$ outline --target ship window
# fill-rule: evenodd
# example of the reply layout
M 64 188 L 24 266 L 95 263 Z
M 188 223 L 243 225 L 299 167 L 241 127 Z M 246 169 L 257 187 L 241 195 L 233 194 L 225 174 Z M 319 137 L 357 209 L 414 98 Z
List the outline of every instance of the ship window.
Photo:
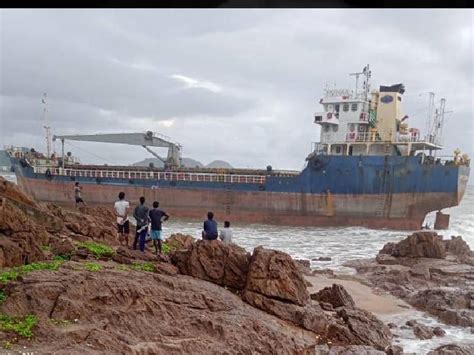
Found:
M 325 126 L 324 124 L 324 130 L 325 132 L 329 132 L 330 127 L 329 126 L 327 123 Z
M 357 111 L 358 105 L 357 103 L 352 103 L 351 106 L 351 111 Z
M 349 104 L 343 104 L 343 110 L 344 112 L 348 112 L 349 110 Z
M 340 108 L 340 104 L 335 104 L 335 111 L 338 112 L 339 112 Z
M 338 146 L 336 148 L 336 153 L 339 154 L 341 153 L 341 148 L 342 147 Z
M 336 132 L 338 131 L 338 125 L 333 125 L 333 131 Z

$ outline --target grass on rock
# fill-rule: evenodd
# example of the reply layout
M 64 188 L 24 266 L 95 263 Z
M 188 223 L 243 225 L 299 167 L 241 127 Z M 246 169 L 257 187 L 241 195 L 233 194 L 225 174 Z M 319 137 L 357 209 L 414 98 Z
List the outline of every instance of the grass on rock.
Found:
M 0 273 L 0 282 L 5 284 L 11 281 L 15 280 L 21 275 L 25 275 L 31 272 L 41 270 L 57 270 L 64 261 L 65 260 L 59 259 L 55 259 L 50 262 L 41 262 L 18 266 L 11 269 L 7 271 Z
M 85 268 L 89 271 L 94 272 L 100 271 L 102 268 L 103 267 L 99 264 L 93 262 L 89 262 L 84 264 Z
M 7 298 L 7 295 L 2 291 L 0 291 L 0 305 L 4 303 Z
M 32 328 L 36 325 L 38 321 L 36 315 L 29 314 L 23 317 L 18 317 L 16 318 L 8 316 L 9 315 L 0 314 L 0 330 L 5 331 L 10 331 L 14 332 L 20 336 L 27 338 L 31 338 L 33 335 Z
M 129 267 L 132 269 L 138 271 L 142 271 L 153 272 L 155 271 L 155 267 L 153 263 L 147 262 L 143 263 L 134 263 Z
M 94 242 L 81 242 L 77 245 L 81 248 L 85 248 L 97 258 L 100 258 L 104 256 L 112 256 L 114 253 L 114 249 L 106 245 Z

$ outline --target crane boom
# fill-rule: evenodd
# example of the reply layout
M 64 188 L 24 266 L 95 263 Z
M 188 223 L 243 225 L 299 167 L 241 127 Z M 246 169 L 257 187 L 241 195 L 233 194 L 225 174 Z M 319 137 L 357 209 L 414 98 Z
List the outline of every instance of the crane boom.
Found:
M 158 136 L 154 135 L 152 131 L 148 131 L 145 133 L 119 133 L 105 134 L 83 135 L 54 135 L 53 140 L 60 139 L 63 145 L 65 140 L 107 143 L 124 144 L 141 146 L 158 158 L 165 162 L 165 166 L 170 167 L 179 167 L 181 164 L 181 147 L 179 144 L 168 141 Z M 161 158 L 147 147 L 163 147 L 168 148 L 168 154 L 166 159 Z

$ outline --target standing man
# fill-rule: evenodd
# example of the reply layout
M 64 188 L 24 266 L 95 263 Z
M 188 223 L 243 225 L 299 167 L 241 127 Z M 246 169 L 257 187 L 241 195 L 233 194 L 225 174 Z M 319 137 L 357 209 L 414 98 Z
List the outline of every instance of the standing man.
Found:
M 159 206 L 159 202 L 154 200 L 153 205 L 153 209 L 150 210 L 149 215 L 151 222 L 151 238 L 154 244 L 156 254 L 162 254 L 162 239 L 163 241 L 162 232 L 162 222 L 169 220 L 169 215 L 165 212 L 158 208 Z M 161 219 L 164 217 L 164 220 Z
M 229 221 L 225 221 L 224 223 L 224 227 L 225 228 L 221 229 L 219 238 L 223 241 L 224 244 L 231 244 L 232 242 L 233 231 L 232 230 L 230 227 L 230 223 Z
M 81 196 L 82 188 L 82 186 L 80 186 L 79 182 L 75 182 L 74 190 L 75 202 L 76 208 L 78 208 L 79 203 L 82 203 L 83 206 L 87 206 L 86 205 Z
M 136 250 L 137 243 L 139 240 L 139 245 L 140 251 L 144 252 L 146 235 L 148 230 L 149 216 L 149 208 L 145 204 L 145 197 L 141 196 L 139 200 L 140 204 L 135 208 L 134 213 L 134 217 L 136 221 L 136 233 L 133 245 L 133 249 Z
M 213 240 L 217 239 L 218 235 L 217 222 L 213 219 L 214 215 L 212 211 L 207 213 L 207 218 L 208 218 L 204 223 L 202 235 L 202 239 L 205 240 Z
M 125 200 L 125 192 L 120 192 L 118 196 L 119 200 L 115 202 L 114 209 L 115 209 L 117 220 L 118 236 L 121 246 L 123 241 L 125 241 L 125 246 L 129 247 L 129 242 L 128 238 L 129 234 L 129 229 L 128 210 L 130 206 L 129 202 Z

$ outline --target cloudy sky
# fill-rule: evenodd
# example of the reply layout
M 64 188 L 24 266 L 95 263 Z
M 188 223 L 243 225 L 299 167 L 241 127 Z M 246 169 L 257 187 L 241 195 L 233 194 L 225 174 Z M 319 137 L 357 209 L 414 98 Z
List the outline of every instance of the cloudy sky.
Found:
M 116 132 L 137 132 L 152 130 L 168 136 L 183 145 L 183 155 L 208 163 L 215 159 L 225 160 L 238 167 L 264 167 L 269 164 L 279 169 L 301 169 L 314 141 L 319 140 L 319 128 L 313 124 L 313 113 L 320 110 L 318 103 L 326 84 L 352 88 L 355 82 L 347 73 L 359 71 L 370 62 L 374 87 L 402 82 L 406 88 L 404 104 L 412 126 L 424 127 L 429 90 L 436 92 L 436 101 L 443 97 L 447 98 L 447 109 L 454 112 L 446 116 L 444 154 L 450 155 L 456 146 L 473 156 L 474 49 L 473 45 L 474 15 L 473 10 L 348 10 L 116 10 L 1 10 L 0 15 L 0 95 L 0 144 L 27 145 L 45 151 L 41 98 L 44 91 L 48 96 L 48 118 L 54 134 L 86 134 Z M 65 147 L 86 162 L 128 164 L 150 156 L 141 147 L 73 142 Z

